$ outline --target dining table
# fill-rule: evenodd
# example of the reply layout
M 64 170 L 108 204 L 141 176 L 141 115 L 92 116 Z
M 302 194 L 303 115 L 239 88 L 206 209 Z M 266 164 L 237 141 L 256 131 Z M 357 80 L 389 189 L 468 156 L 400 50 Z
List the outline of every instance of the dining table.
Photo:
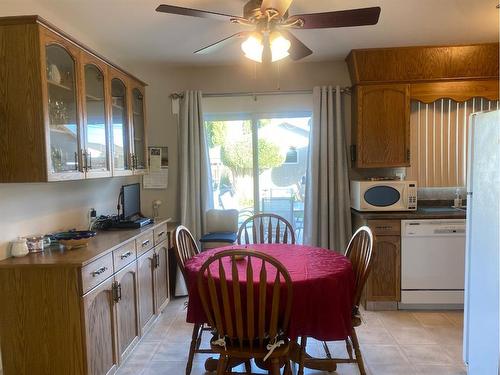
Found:
M 278 260 L 289 273 L 292 283 L 293 296 L 289 326 L 287 332 L 291 345 L 291 359 L 298 363 L 300 356 L 300 347 L 297 342 L 299 337 L 309 337 L 323 341 L 346 340 L 352 329 L 352 312 L 355 284 L 352 266 L 348 258 L 337 252 L 322 248 L 296 244 L 266 244 L 233 245 L 212 249 L 200 253 L 187 261 L 185 267 L 188 283 L 189 300 L 187 310 L 187 322 L 197 324 L 204 324 L 208 323 L 198 291 L 197 282 L 198 273 L 205 261 L 220 251 L 235 249 L 244 249 L 261 252 L 271 256 Z M 306 353 L 303 367 L 326 371 L 336 371 L 336 361 L 331 358 L 316 358 Z M 246 279 L 242 268 L 239 281 Z M 269 277 L 269 284 L 275 282 Z

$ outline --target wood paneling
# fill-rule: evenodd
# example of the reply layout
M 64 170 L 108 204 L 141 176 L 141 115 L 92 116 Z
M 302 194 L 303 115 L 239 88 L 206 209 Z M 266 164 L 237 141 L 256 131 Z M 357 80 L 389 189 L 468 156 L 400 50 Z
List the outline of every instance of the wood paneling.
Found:
M 114 303 L 112 297 L 112 287 L 113 279 L 111 278 L 83 297 L 83 311 L 85 322 L 86 352 L 87 356 L 87 375 L 105 375 L 116 367 L 117 363 L 116 347 Z M 61 356 L 53 357 L 54 361 Z
M 451 80 L 493 78 L 498 78 L 499 72 L 499 48 L 497 43 L 456 46 L 425 46 L 352 50 L 346 59 L 353 84 L 400 82 L 409 82 Z
M 84 357 L 80 354 L 84 351 L 83 344 L 81 314 L 80 307 L 79 276 L 76 268 L 45 267 L 40 268 L 21 268 L 0 271 L 0 327 L 3 370 L 4 375 L 66 375 L 70 374 L 83 375 L 85 368 Z
M 409 166 L 408 154 L 410 145 L 409 132 L 410 109 L 409 90 L 409 85 L 403 84 L 401 85 L 386 85 L 356 86 L 354 94 L 353 116 L 354 120 L 352 138 L 356 143 L 356 167 L 361 168 Z
M 38 28 L 36 24 L 0 26 L 0 123 L 1 127 L 0 136 L 0 182 L 40 182 L 47 181 L 47 172 L 44 115 L 44 104 L 42 92 L 42 83 L 39 34 Z
M 459 102 L 470 100 L 472 98 L 485 98 L 491 100 L 499 100 L 499 82 L 497 78 L 493 80 L 478 80 L 442 82 L 412 83 L 410 86 L 410 95 L 411 99 L 426 103 L 431 103 L 443 98 L 447 98 Z
M 155 284 L 155 296 L 156 312 L 158 313 L 164 308 L 167 303 L 169 299 L 169 282 L 168 278 L 169 274 L 168 269 L 169 269 L 168 258 L 168 250 L 166 242 L 163 242 L 163 244 L 156 247 L 155 250 L 156 257 Z
M 154 250 L 152 249 L 147 252 L 138 258 L 137 263 L 138 271 L 139 293 L 140 320 L 141 324 L 141 332 L 143 333 L 154 316 L 155 311 L 154 292 L 155 285 L 154 274 Z
M 115 276 L 115 282 L 119 290 L 118 294 L 119 298 L 116 304 L 117 329 L 118 343 L 118 351 L 121 363 L 123 361 L 138 340 L 140 333 L 139 310 L 138 302 L 139 296 L 137 277 L 137 264 L 135 261 Z

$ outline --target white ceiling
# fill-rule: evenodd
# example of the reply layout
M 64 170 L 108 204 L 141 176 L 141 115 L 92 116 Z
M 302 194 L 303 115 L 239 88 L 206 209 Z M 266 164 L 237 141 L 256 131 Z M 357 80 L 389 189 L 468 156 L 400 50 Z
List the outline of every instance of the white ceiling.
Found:
M 158 13 L 153 10 L 162 2 L 173 5 L 202 9 L 237 15 L 241 15 L 245 0 L 0 0 L 0 15 L 29 14 L 38 14 L 71 33 L 75 33 L 106 54 L 109 49 L 115 57 L 128 62 L 144 61 L 162 63 L 198 65 L 203 64 L 225 64 L 237 61 L 242 56 L 237 42 L 218 53 L 204 56 L 193 55 L 193 51 L 245 28 L 245 27 L 219 21 Z M 334 29 L 294 31 L 295 35 L 310 47 L 314 52 L 306 61 L 343 60 L 351 49 L 415 45 L 455 44 L 499 41 L 499 12 L 495 7 L 500 0 L 295 0 L 290 9 L 290 14 L 322 12 L 372 6 L 381 6 L 382 10 L 379 23 L 374 26 Z

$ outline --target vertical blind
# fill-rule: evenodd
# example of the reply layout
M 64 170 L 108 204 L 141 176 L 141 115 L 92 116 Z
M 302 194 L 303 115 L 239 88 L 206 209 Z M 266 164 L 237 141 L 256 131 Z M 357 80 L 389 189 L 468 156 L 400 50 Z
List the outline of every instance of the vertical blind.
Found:
M 473 98 L 464 102 L 456 102 L 450 99 L 441 99 L 429 104 L 416 101 L 411 102 L 410 132 L 411 136 L 411 166 L 407 170 L 407 179 L 416 180 L 419 187 L 448 187 L 465 186 L 466 179 L 468 125 L 470 114 L 481 111 L 486 111 L 499 109 L 499 101 L 492 101 L 481 98 Z

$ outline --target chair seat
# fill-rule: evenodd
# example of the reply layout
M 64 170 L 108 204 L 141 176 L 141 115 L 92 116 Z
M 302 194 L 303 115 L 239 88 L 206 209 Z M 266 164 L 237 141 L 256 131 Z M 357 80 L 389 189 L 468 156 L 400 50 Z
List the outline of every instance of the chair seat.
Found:
M 231 244 L 235 242 L 237 238 L 237 234 L 233 232 L 216 232 L 212 233 L 209 233 L 204 235 L 200 238 L 200 242 L 204 243 L 205 242 L 222 242 L 226 243 Z
M 263 359 L 267 355 L 269 351 L 265 348 L 254 347 L 250 350 L 250 346 L 246 344 L 242 348 L 238 345 L 234 346 L 226 345 L 226 349 L 219 345 L 215 345 L 211 343 L 211 348 L 214 353 L 223 354 L 233 357 L 243 359 L 251 358 L 258 359 Z M 289 351 L 289 343 L 287 339 L 284 344 L 274 350 L 272 354 L 269 357 L 269 359 L 274 358 L 282 358 L 287 356 Z

